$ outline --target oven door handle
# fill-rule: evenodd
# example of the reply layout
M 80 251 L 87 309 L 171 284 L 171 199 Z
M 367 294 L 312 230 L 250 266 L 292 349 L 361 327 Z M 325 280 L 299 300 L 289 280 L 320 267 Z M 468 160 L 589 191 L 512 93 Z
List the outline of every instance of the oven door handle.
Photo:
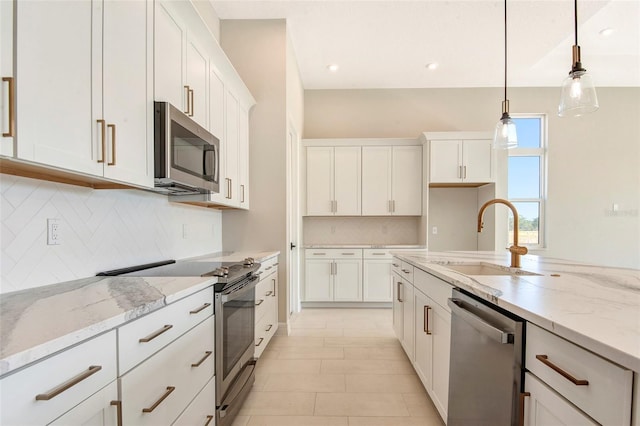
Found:
M 248 383 L 252 376 L 256 365 L 256 360 L 253 359 L 247 363 L 236 379 L 231 385 L 227 397 L 222 402 L 219 408 L 219 412 L 220 418 L 225 417 L 229 408 L 232 404 Z
M 254 275 L 249 278 L 249 282 L 245 285 L 239 289 L 233 291 L 227 294 L 221 294 L 221 298 L 222 304 L 232 300 L 237 299 L 241 297 L 248 292 L 253 290 L 256 286 L 259 277 Z

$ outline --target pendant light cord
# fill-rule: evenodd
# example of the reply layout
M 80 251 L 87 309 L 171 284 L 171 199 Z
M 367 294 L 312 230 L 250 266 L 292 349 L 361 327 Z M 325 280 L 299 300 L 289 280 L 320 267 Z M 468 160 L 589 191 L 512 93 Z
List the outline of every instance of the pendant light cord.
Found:
M 504 99 L 506 102 L 507 98 L 507 0 L 505 0 L 504 3 L 504 20 L 505 24 L 504 35 L 504 50 L 505 56 L 504 54 L 505 59 L 504 64 Z
M 577 8 L 577 0 L 574 0 L 574 27 L 575 41 L 575 45 L 578 46 L 578 27 Z

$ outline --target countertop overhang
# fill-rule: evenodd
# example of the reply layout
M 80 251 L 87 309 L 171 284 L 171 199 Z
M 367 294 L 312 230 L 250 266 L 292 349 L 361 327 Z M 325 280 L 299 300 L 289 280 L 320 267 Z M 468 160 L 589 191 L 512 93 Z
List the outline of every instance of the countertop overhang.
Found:
M 425 250 L 391 252 L 396 257 L 449 283 L 472 293 L 523 318 L 636 372 L 640 372 L 640 270 L 599 266 L 572 261 L 528 255 L 521 257 L 522 270 L 535 273 L 540 275 L 467 275 L 448 269 L 446 265 L 474 264 L 485 263 L 507 267 L 510 262 L 510 253 L 506 252 L 430 252 Z

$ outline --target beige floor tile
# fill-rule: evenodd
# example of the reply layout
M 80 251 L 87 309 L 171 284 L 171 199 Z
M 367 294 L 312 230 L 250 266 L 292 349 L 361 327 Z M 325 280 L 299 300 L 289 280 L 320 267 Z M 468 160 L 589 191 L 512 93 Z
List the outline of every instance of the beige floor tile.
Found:
M 324 337 L 317 337 L 295 336 L 280 336 L 276 335 L 270 340 L 269 347 L 274 350 L 277 350 L 282 347 L 319 347 L 324 346 Z
M 246 426 L 348 426 L 348 417 L 342 417 L 310 416 L 252 416 Z
M 393 347 L 399 345 L 397 338 L 393 337 L 326 337 L 324 340 L 324 345 L 327 346 L 354 347 L 385 347 L 389 346 Z
M 371 359 L 409 361 L 402 347 L 399 344 L 395 346 L 381 347 L 344 347 L 344 359 L 353 359 L 362 360 Z
M 236 416 L 233 423 L 232 422 L 232 426 L 247 426 L 248 423 L 250 418 L 249 416 Z
M 250 392 L 241 409 L 239 415 L 246 416 L 263 415 L 268 416 L 272 415 L 277 416 L 309 416 L 314 414 L 315 398 L 316 393 L 288 392 L 263 392 L 254 391 Z
M 371 327 L 373 328 L 358 329 L 360 328 L 346 328 L 343 330 L 343 337 L 386 337 L 395 338 L 395 334 L 393 330 L 389 328 Z
M 264 386 L 267 381 L 268 377 L 269 379 L 269 374 L 259 370 L 256 370 L 255 377 L 255 381 L 253 385 L 253 389 L 260 391 L 263 390 Z
M 439 418 L 423 417 L 349 417 L 349 426 L 444 426 L 444 424 Z
M 278 350 L 278 359 L 344 359 L 344 349 L 339 347 L 283 347 Z
M 327 322 L 325 321 L 321 321 L 313 319 L 308 320 L 300 320 L 291 322 L 291 330 L 300 328 L 309 329 L 322 329 L 326 328 Z
M 362 374 L 377 375 L 404 374 L 414 374 L 413 366 L 407 361 L 385 360 L 322 360 L 321 371 L 322 374 Z
M 322 360 L 308 360 L 286 359 L 268 359 L 259 361 L 257 365 L 257 370 L 262 374 L 319 374 Z
M 416 417 L 435 417 L 440 418 L 437 410 L 430 399 L 426 394 L 418 393 L 404 393 L 403 398 L 411 416 Z
M 290 336 L 304 336 L 327 337 L 341 337 L 344 335 L 343 330 L 344 329 L 334 328 L 292 328 Z
M 380 375 L 358 374 L 353 375 L 349 374 L 345 376 L 346 382 L 346 392 L 357 392 L 364 393 L 368 392 L 377 393 L 422 393 L 425 399 L 427 397 L 424 388 L 417 375 L 413 374 L 395 375 Z
M 374 393 L 317 393 L 314 415 L 343 416 L 408 416 L 409 414 L 401 394 L 385 393 L 376 394 Z
M 305 392 L 345 392 L 345 375 L 316 374 L 279 374 L 270 376 L 263 388 L 265 392 L 274 391 Z M 410 389 L 405 392 L 411 392 Z
M 261 360 L 266 359 L 277 359 L 279 354 L 279 350 L 268 348 L 270 349 L 265 349 L 262 353 L 259 359 Z

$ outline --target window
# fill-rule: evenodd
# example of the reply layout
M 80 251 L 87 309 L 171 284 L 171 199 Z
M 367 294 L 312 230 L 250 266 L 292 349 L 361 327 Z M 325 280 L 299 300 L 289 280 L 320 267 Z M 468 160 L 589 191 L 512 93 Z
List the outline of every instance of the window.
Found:
M 514 114 L 512 118 L 516 125 L 518 137 L 518 147 L 508 150 L 508 198 L 515 206 L 519 214 L 519 244 L 534 248 L 541 248 L 545 246 L 544 237 L 546 186 L 546 117 L 542 115 L 522 115 Z M 510 212 L 509 223 L 509 240 L 513 241 L 513 217 Z

